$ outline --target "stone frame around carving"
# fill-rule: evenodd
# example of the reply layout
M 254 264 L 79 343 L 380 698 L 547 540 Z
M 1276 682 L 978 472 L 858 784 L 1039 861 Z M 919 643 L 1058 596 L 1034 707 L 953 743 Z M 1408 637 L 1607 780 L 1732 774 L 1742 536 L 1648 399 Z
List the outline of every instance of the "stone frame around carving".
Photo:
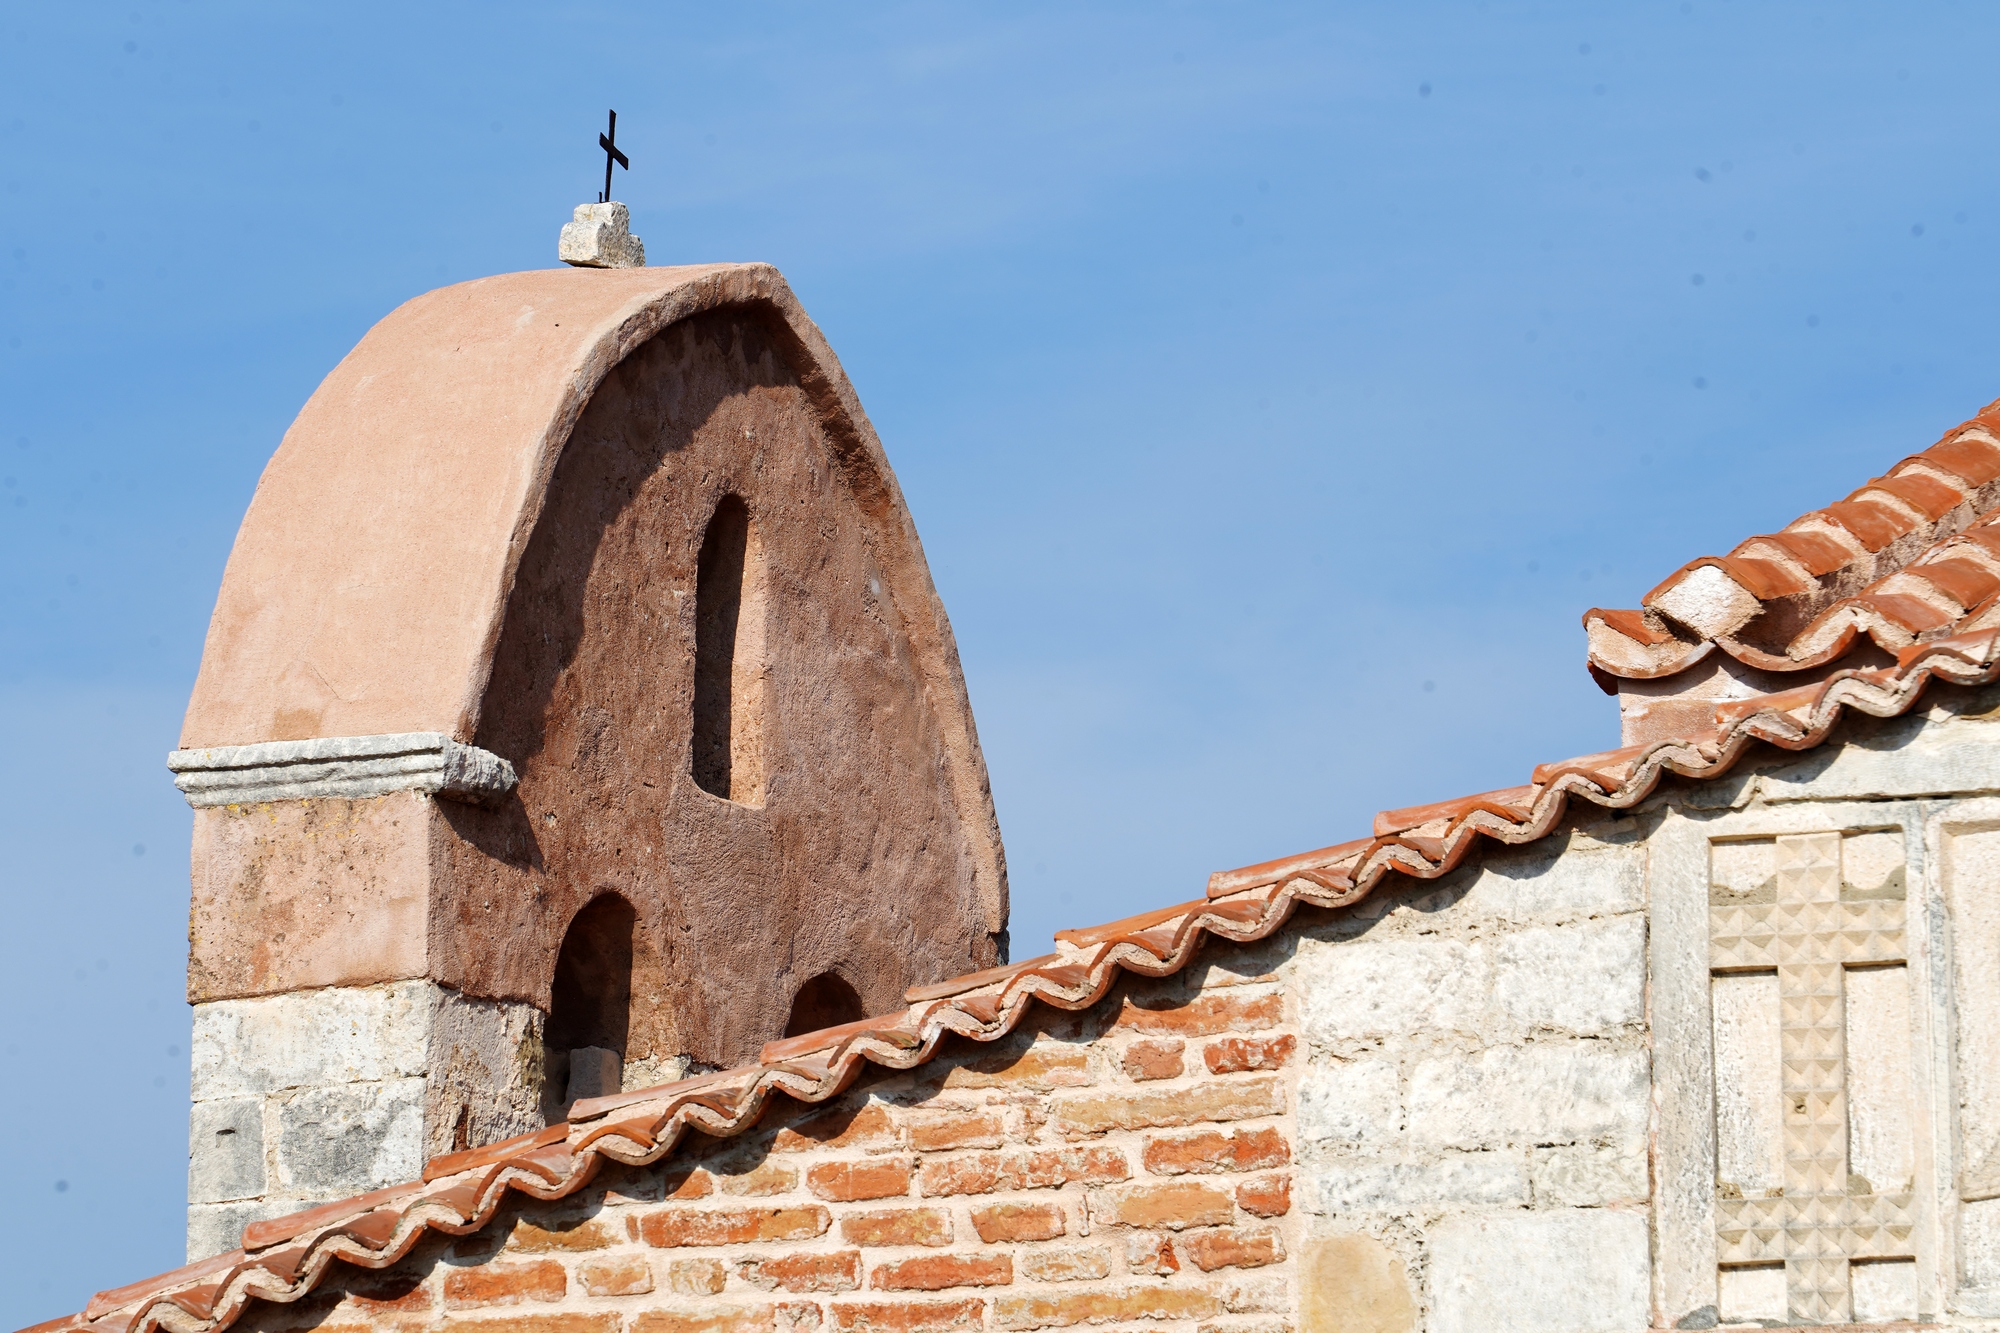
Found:
M 1949 1021 L 1945 1024 L 1941 1055 L 1949 1081 L 1937 1118 L 1944 1129 L 1939 1141 L 1949 1146 L 1940 1163 L 1941 1187 L 1937 1206 L 1939 1233 L 1945 1238 L 1943 1288 L 1950 1293 L 1944 1305 L 1948 1313 L 1977 1317 L 2000 1317 L 2000 1287 L 1968 1288 L 1964 1285 L 1965 1257 L 1962 1251 L 1960 1176 L 1967 1166 L 1958 1112 L 1960 1099 L 1957 1075 L 1963 1016 L 1958 1012 L 1955 944 L 1951 916 L 1953 859 L 1946 849 L 1947 840 L 1968 834 L 2000 830 L 2000 798 L 1987 796 L 1925 802 L 1923 850 L 1927 866 L 1935 868 L 1926 878 L 1937 901 L 1937 976 Z
M 1699 1328 L 1718 1308 L 1718 1275 L 1715 1203 L 1717 1158 L 1709 949 L 1710 844 L 1718 841 L 1813 833 L 1900 829 L 1904 842 L 1911 1021 L 1918 1314 L 1929 1317 L 1948 1308 L 1956 1271 L 1952 1227 L 1956 1172 L 1952 1159 L 1951 986 L 1945 908 L 1930 834 L 1949 803 L 1932 800 L 1776 802 L 1738 811 L 1669 806 L 1648 845 L 1648 1028 L 1654 1047 L 1654 1311 L 1657 1324 Z M 2000 827 L 2000 802 L 1980 802 L 1991 807 Z

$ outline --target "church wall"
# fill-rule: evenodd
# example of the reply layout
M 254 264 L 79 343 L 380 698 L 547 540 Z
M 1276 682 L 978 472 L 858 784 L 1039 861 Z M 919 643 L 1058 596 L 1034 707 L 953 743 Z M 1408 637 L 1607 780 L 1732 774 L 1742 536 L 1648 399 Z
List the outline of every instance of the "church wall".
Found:
M 422 977 L 427 969 L 427 925 L 438 814 L 434 799 L 412 791 L 365 799 L 316 799 L 205 807 L 194 811 L 188 1000 L 194 1004 L 329 987 L 351 987 Z
M 1727 778 L 1665 787 L 1630 813 L 1575 806 L 1571 826 L 1524 848 L 1489 847 L 1439 881 L 1390 880 L 1345 912 L 1302 911 L 1261 945 L 1209 944 L 1178 977 L 1124 985 L 1081 1015 L 1042 1010 L 994 1048 L 955 1047 L 910 1073 L 869 1072 L 829 1110 L 779 1109 L 744 1137 L 685 1141 L 659 1167 L 611 1172 L 571 1200 L 516 1209 L 474 1238 L 427 1240 L 393 1278 L 362 1277 L 293 1311 L 259 1311 L 265 1326 L 528 1329 L 536 1333 L 706 1333 L 710 1330 L 1027 1330 L 1111 1323 L 1196 1333 L 1533 1328 L 1549 1333 L 1914 1320 L 1974 1329 L 2000 1316 L 2000 891 L 2000 795 L 1938 786 L 1982 780 L 1994 697 L 1944 692 L 1922 716 L 1851 722 L 1843 753 L 1759 751 Z

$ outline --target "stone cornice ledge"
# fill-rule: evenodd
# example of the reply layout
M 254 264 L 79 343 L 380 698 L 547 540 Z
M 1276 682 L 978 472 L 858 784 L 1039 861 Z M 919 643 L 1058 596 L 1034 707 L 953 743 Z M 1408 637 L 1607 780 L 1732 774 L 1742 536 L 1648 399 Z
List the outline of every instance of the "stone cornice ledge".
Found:
M 386 735 L 322 738 L 174 751 L 166 759 L 178 788 L 194 808 L 306 799 L 375 797 L 405 790 L 473 804 L 492 805 L 514 788 L 518 777 L 509 761 L 434 731 Z

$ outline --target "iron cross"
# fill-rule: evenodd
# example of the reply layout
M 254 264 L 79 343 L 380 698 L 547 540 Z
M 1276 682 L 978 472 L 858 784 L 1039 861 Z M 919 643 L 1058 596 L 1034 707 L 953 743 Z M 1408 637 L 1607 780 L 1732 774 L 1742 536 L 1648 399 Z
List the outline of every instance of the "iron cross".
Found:
M 599 134 L 600 144 L 607 155 L 604 193 L 600 196 L 599 203 L 610 203 L 613 163 L 628 170 L 630 166 L 627 156 L 615 146 L 616 110 L 612 109 L 609 114 L 609 134 Z

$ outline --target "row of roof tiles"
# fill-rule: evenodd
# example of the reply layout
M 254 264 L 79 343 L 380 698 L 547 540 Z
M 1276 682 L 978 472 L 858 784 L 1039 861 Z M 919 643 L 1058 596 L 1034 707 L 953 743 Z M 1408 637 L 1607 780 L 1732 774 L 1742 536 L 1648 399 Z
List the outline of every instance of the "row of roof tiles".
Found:
M 1639 610 L 1592 609 L 1584 615 L 1591 667 L 1606 678 L 1651 679 L 1683 672 L 1718 648 L 1749 667 L 1770 671 L 1797 671 L 1825 666 L 1866 639 L 1891 652 L 1921 641 L 2000 623 L 2000 454 L 2000 401 L 1839 502 L 1803 515 L 1778 533 L 1750 537 L 1723 557 L 1703 557 L 1684 566 L 1646 595 Z
M 487 1224 L 510 1190 L 545 1201 L 584 1189 L 605 1160 L 634 1165 L 657 1163 L 692 1129 L 711 1136 L 737 1135 L 757 1122 L 775 1092 L 812 1104 L 842 1093 L 869 1066 L 907 1070 L 930 1060 L 952 1034 L 987 1043 L 1013 1032 L 1036 1001 L 1071 1011 L 1097 1004 L 1126 972 L 1152 977 L 1175 973 L 1193 959 L 1206 936 L 1247 943 L 1273 934 L 1300 904 L 1339 908 L 1359 901 L 1392 873 L 1429 880 L 1454 870 L 1482 837 L 1513 846 L 1531 842 L 1555 830 L 1572 798 L 1616 810 L 1644 802 L 1668 773 L 1702 781 L 1727 773 L 1757 742 L 1797 751 L 1824 743 L 1848 708 L 1883 718 L 1909 711 L 1933 679 L 1969 686 L 2000 678 L 2000 631 L 1986 631 L 1908 647 L 1888 669 L 1843 672 L 1800 689 L 1720 705 L 1710 727 L 1695 734 L 1539 766 L 1524 786 L 1379 814 L 1371 837 L 1211 876 L 1206 897 L 1097 927 L 1060 932 L 1057 953 L 909 990 L 901 1011 L 767 1044 L 757 1064 L 575 1104 L 568 1122 L 518 1138 L 433 1159 L 418 1180 L 246 1227 L 241 1248 L 138 1283 L 97 1293 L 83 1312 L 35 1326 L 25 1333 L 219 1333 L 256 1301 L 293 1301 L 322 1282 L 338 1261 L 376 1270 L 401 1260 L 426 1232 L 465 1235 Z

